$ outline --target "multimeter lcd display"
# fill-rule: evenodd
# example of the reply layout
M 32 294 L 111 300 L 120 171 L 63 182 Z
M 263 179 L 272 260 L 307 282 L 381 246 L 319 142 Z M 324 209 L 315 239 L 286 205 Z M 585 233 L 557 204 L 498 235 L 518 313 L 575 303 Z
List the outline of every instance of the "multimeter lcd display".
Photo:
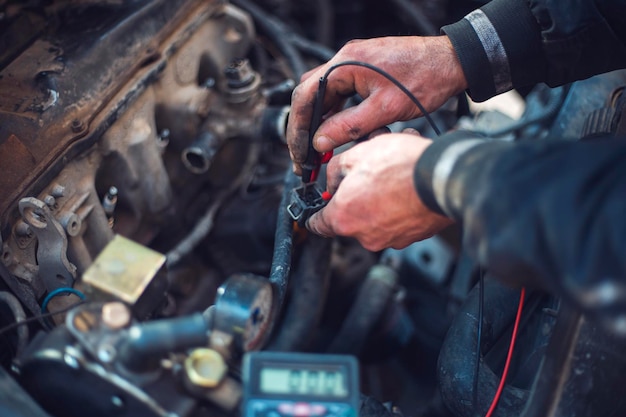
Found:
M 330 416 L 359 417 L 359 386 L 358 363 L 355 357 L 346 355 L 258 351 L 245 353 L 242 367 L 243 397 L 242 408 L 244 417 L 325 417 Z
M 348 396 L 348 390 L 345 371 L 339 368 L 321 369 L 313 369 L 273 366 L 269 365 L 262 368 L 260 372 L 259 388 L 262 393 L 267 394 L 280 394 L 305 395 L 343 398 Z

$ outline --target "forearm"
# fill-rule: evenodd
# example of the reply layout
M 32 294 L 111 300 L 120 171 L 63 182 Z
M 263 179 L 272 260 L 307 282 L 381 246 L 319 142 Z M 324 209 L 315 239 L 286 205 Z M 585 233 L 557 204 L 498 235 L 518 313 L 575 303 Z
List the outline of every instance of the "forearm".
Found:
M 588 142 L 547 141 L 523 143 L 488 142 L 475 139 L 451 141 L 444 139 L 433 144 L 423 155 L 416 167 L 415 182 L 421 198 L 431 209 L 445 213 L 462 223 L 466 248 L 499 278 L 521 284 L 538 286 L 565 297 L 586 311 L 611 320 L 626 312 L 626 258 L 623 254 L 626 243 L 626 140 L 612 140 Z M 614 298 L 601 296 L 606 289 Z
M 529 86 L 541 82 L 554 86 L 589 77 L 593 75 L 624 67 L 626 63 L 626 29 L 626 2 L 621 0 L 578 1 L 512 0 L 495 0 L 452 25 L 446 26 L 441 30 L 447 34 L 453 43 L 469 85 L 468 91 L 474 100 L 481 101 L 515 87 Z

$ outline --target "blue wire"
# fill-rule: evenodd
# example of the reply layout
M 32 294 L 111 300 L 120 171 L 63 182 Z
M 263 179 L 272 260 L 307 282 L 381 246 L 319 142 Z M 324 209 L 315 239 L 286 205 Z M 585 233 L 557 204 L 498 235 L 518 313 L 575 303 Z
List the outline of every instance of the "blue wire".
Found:
M 54 290 L 47 294 L 42 303 L 41 308 L 41 313 L 45 313 L 48 305 L 52 298 L 62 294 L 74 294 L 78 296 L 81 300 L 85 300 L 86 296 L 80 291 L 76 289 L 68 287 L 62 287 Z

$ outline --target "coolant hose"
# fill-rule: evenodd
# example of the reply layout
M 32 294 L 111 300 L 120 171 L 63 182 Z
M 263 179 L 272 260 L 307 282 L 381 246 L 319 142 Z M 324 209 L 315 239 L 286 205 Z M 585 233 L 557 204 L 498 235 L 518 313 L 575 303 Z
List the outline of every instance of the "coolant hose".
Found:
M 289 204 L 291 191 L 300 184 L 300 180 L 289 167 L 285 177 L 283 192 L 278 210 L 272 262 L 269 280 L 273 287 L 275 297 L 274 306 L 279 312 L 282 307 L 287 290 L 288 282 L 291 266 L 293 239 L 293 221 L 287 210 L 287 205 Z
M 397 282 L 397 273 L 391 266 L 379 264 L 372 267 L 368 273 L 366 278 L 359 288 L 356 298 L 338 333 L 328 349 L 332 353 L 351 354 L 358 355 L 361 351 L 375 326 L 381 319 L 387 307 L 395 294 Z
M 130 370 L 137 372 L 149 371 L 158 368 L 158 361 L 169 352 L 175 352 L 194 347 L 207 346 L 209 338 L 209 324 L 201 312 L 192 315 L 177 318 L 157 320 L 134 325 L 128 329 L 126 336 L 121 342 L 119 348 L 120 361 Z
M 441 394 L 446 405 L 458 417 L 475 417 L 473 402 L 474 395 L 473 390 L 474 385 L 477 344 L 479 290 L 476 286 L 470 293 L 465 303 L 454 320 L 444 340 L 440 353 L 438 364 L 438 375 Z M 515 319 L 519 297 L 519 290 L 510 288 L 492 280 L 486 280 L 484 291 L 484 306 L 482 346 L 481 351 L 486 351 L 500 338 L 504 335 Z M 477 411 L 479 415 L 485 415 L 500 382 L 500 378 L 483 361 L 481 356 L 478 376 Z M 529 391 L 506 385 L 493 416 L 500 417 L 520 414 L 529 396 Z
M 292 291 L 289 303 L 285 310 L 280 327 L 267 349 L 274 351 L 303 351 L 310 347 L 314 333 L 312 330 L 318 326 L 324 309 L 330 271 L 331 240 L 310 234 L 302 245 L 301 252 L 298 263 L 291 278 Z

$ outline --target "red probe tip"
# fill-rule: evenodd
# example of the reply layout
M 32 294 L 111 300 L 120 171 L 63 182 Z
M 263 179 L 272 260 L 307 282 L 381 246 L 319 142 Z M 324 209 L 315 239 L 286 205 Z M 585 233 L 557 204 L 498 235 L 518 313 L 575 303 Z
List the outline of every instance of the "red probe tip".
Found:
M 332 198 L 332 194 L 330 192 L 326 191 L 324 191 L 321 196 L 324 201 L 328 201 Z

